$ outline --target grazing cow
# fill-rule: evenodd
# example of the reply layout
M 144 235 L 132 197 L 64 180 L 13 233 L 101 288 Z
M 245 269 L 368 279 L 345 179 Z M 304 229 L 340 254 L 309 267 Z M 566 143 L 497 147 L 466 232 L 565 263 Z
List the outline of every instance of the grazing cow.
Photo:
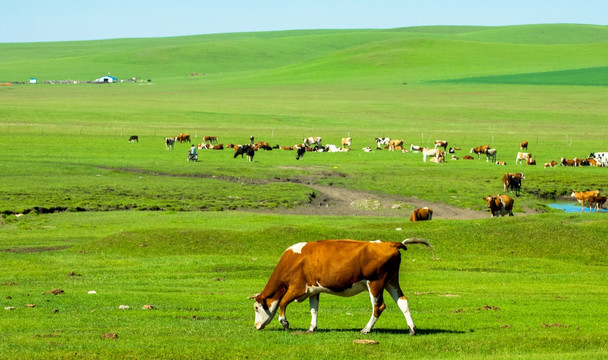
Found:
M 455 153 L 455 151 L 457 151 L 461 150 L 461 148 L 455 147 L 450 147 L 448 150 L 449 153 Z
M 444 151 L 447 151 L 448 142 L 444 140 L 435 140 L 434 142 L 434 146 L 435 148 L 442 147 L 444 148 Z
M 520 143 L 520 150 L 527 150 L 528 146 L 528 141 L 525 141 L 525 140 Z
M 504 190 L 505 192 L 510 191 L 508 192 L 514 191 L 517 197 L 519 196 L 521 188 L 521 183 L 525 178 L 524 173 L 505 173 L 502 179 Z
M 417 208 L 411 213 L 410 220 L 412 222 L 430 220 L 432 220 L 433 209 L 426 207 L 422 207 L 424 208 Z
M 138 142 L 138 137 L 137 135 L 133 135 L 131 136 L 130 137 L 128 142 L 130 143 L 135 142 L 139 143 Z
M 171 151 L 174 147 L 174 146 L 176 139 L 175 137 L 170 137 L 172 138 L 165 138 L 165 142 L 166 148 L 167 150 L 171 149 Z
M 306 151 L 306 147 L 298 147 L 297 149 L 296 156 L 296 160 L 299 160 L 299 158 L 303 158 L 304 155 Z
M 385 308 L 383 294 L 385 289 L 397 304 L 405 317 L 411 335 L 415 335 L 415 326 L 410 313 L 408 302 L 399 285 L 399 269 L 401 260 L 400 249 L 407 250 L 406 244 L 423 244 L 432 249 L 430 244 L 425 239 L 407 239 L 402 242 L 383 242 L 379 241 L 367 242 L 351 240 L 329 240 L 314 242 L 304 242 L 293 245 L 284 251 L 278 264 L 262 292 L 251 297 L 254 301 L 255 321 L 254 325 L 257 330 L 261 330 L 270 323 L 279 309 L 279 321 L 285 330 L 289 330 L 289 323 L 286 318 L 286 307 L 293 301 L 302 302 L 308 298 L 310 303 L 311 321 L 308 331 L 313 332 L 317 327 L 317 317 L 320 293 L 327 293 L 342 296 L 353 296 L 365 290 L 369 291 L 372 305 L 372 315 L 366 326 L 361 331 L 362 335 L 370 332 Z
M 480 159 L 480 156 L 482 153 L 485 154 L 486 150 L 490 148 L 490 146 L 488 145 L 482 145 L 480 146 L 479 146 L 470 150 L 470 153 L 474 153 L 478 155 L 478 159 Z
M 467 160 L 474 160 L 474 157 L 469 155 L 466 155 L 462 157 L 462 159 Z
M 575 159 L 567 159 L 563 157 L 562 157 L 560 161 L 560 165 L 563 166 L 567 166 L 574 167 L 578 166 L 578 164 Z
M 188 134 L 179 134 L 176 139 L 179 143 L 186 142 L 191 143 L 190 135 Z
M 584 212 L 584 205 L 586 200 L 589 204 L 590 202 L 590 198 L 600 196 L 600 191 L 596 190 L 592 190 L 594 191 L 585 191 L 581 192 L 575 191 L 572 192 L 571 196 L 576 198 L 576 199 L 582 206 L 582 210 L 580 211 Z
M 425 149 L 421 146 L 417 146 L 413 144 L 410 145 L 410 150 L 414 152 L 419 152 Z
M 496 164 L 499 165 L 503 166 L 507 164 L 506 163 L 505 161 L 496 161 Z
M 387 137 L 382 137 L 380 138 L 375 138 L 375 140 L 377 144 L 377 149 L 382 149 L 382 145 L 389 145 L 389 143 L 391 139 Z
M 486 160 L 487 163 L 491 158 L 494 163 L 496 160 L 497 149 L 493 148 L 489 148 L 485 150 Z
M 522 161 L 527 162 L 528 159 L 531 158 L 531 153 L 528 153 L 518 152 L 516 158 L 516 165 L 522 162 Z
M 352 141 L 351 137 L 346 137 L 348 138 L 342 138 L 341 145 L 342 143 L 342 148 L 348 147 L 350 150 Z
M 423 162 L 426 162 L 426 158 L 429 157 L 439 157 L 442 152 L 442 151 L 436 148 L 430 149 L 426 149 L 426 148 L 422 150 L 423 156 Z
M 401 150 L 403 149 L 403 145 L 404 141 L 402 140 L 390 140 L 389 143 L 389 149 L 390 151 Z
M 235 153 L 233 157 L 234 158 L 236 158 L 239 154 L 243 159 L 243 155 L 247 155 L 248 162 L 252 162 L 255 152 L 254 148 L 248 144 L 245 145 L 239 145 L 235 146 Z
M 322 138 L 320 137 L 308 137 L 303 140 L 304 145 L 306 146 L 313 147 L 313 145 L 322 146 L 321 141 L 322 143 Z
M 544 166 L 545 168 L 550 167 L 555 167 L 557 164 L 558 163 L 554 160 L 550 161 L 552 162 L 548 162 L 544 164 Z
M 593 195 L 589 197 L 589 201 L 590 211 L 591 212 L 593 207 L 595 207 L 596 212 L 600 210 L 604 205 L 608 199 L 608 196 L 593 196 Z
M 204 142 L 215 143 L 219 142 L 218 141 L 217 137 L 215 136 L 204 136 Z
M 501 194 L 500 195 L 490 196 L 492 195 L 482 198 L 487 201 L 487 206 L 491 212 L 491 217 L 505 216 L 506 215 L 513 216 L 513 212 L 512 212 L 514 200 L 510 196 Z

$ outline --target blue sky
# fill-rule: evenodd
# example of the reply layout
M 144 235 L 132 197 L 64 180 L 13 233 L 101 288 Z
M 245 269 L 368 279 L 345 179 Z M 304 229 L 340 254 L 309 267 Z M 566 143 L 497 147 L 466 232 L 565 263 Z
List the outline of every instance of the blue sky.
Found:
M 143 37 L 159 37 L 218 33 L 284 30 L 297 29 L 329 29 L 376 28 L 380 29 L 426 25 L 510 25 L 548 23 L 574 23 L 604 25 L 608 24 L 608 0 L 602 0 L 309 0 L 303 1 L 275 0 L 48 0 L 2 0 L 2 27 L 0 31 L 0 42 L 64 41 Z

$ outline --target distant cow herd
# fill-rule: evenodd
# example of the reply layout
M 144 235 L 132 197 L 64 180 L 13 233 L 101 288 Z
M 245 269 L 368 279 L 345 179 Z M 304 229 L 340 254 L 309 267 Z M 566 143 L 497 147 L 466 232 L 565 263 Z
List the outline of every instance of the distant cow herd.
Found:
M 218 143 L 218 136 L 203 136 L 204 141 L 195 147 L 200 150 L 215 150 L 234 149 L 234 158 L 247 156 L 248 162 L 252 161 L 256 151 L 261 150 L 269 151 L 275 149 L 295 151 L 297 160 L 302 159 L 306 152 L 350 152 L 352 147 L 352 137 L 341 138 L 340 146 L 330 144 L 323 144 L 321 137 L 308 137 L 303 139 L 302 143 L 291 146 L 270 146 L 269 142 L 261 141 L 254 142 L 254 137 L 250 136 L 250 144 L 228 144 Z M 467 155 L 459 157 L 454 154 L 462 149 L 458 147 L 448 147 L 448 140 L 435 140 L 433 148 L 410 144 L 409 150 L 404 147 L 404 140 L 385 137 L 375 138 L 375 150 L 370 146 L 362 148 L 364 152 L 373 152 L 377 150 L 381 150 L 422 153 L 424 162 L 445 163 L 447 154 L 451 154 L 450 160 L 474 160 L 475 156 Z M 572 167 L 586 166 L 603 167 L 608 167 L 608 152 L 594 152 L 586 157 L 569 159 L 562 157 L 559 162 L 554 160 L 545 163 L 544 168 L 552 168 L 557 166 Z M 513 215 L 513 200 L 509 195 L 501 194 L 483 197 L 492 216 Z M 598 190 L 582 192 L 574 191 L 571 196 L 581 203 L 583 211 L 586 202 L 591 210 L 599 211 L 606 203 L 606 196 L 601 196 Z M 504 193 L 512 192 L 519 197 L 524 177 L 523 173 L 505 173 L 502 178 Z M 483 154 L 487 161 L 500 165 L 507 165 L 506 161 L 497 161 L 497 150 L 489 145 L 481 145 L 470 149 L 469 153 L 475 155 L 480 159 Z M 515 164 L 536 165 L 536 160 L 528 150 L 529 141 L 521 141 L 515 160 Z M 183 133 L 173 137 L 165 137 L 165 149 L 170 150 L 174 149 L 175 143 L 192 143 L 190 134 Z M 432 220 L 433 211 L 429 208 L 414 209 L 409 220 L 414 221 Z M 139 142 L 138 135 L 131 135 L 128 142 Z

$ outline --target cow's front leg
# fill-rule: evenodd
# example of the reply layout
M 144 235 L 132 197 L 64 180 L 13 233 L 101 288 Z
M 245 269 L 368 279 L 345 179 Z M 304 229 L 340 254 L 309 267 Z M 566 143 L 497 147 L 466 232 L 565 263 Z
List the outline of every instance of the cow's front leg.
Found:
M 319 294 L 315 295 L 314 295 L 309 298 L 311 317 L 311 323 L 308 332 L 314 332 L 315 329 L 316 331 L 317 325 L 317 318 L 319 303 Z

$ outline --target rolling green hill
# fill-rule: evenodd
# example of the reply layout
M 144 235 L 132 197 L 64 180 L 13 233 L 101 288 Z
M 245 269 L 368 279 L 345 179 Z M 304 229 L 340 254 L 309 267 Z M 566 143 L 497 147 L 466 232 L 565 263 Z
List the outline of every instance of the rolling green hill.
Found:
M 222 80 L 235 76 L 237 81 L 296 83 L 305 82 L 320 83 L 340 81 L 350 82 L 398 82 L 423 81 L 494 75 L 554 71 L 607 66 L 608 26 L 558 24 L 496 27 L 444 26 L 402 28 L 386 30 L 314 30 L 225 34 L 164 38 L 104 40 L 100 41 L 0 44 L 0 81 L 23 81 L 35 76 L 41 81 L 59 79 L 91 80 L 108 73 L 123 79 L 134 77 L 168 81 L 182 81 L 192 74 L 223 74 Z

